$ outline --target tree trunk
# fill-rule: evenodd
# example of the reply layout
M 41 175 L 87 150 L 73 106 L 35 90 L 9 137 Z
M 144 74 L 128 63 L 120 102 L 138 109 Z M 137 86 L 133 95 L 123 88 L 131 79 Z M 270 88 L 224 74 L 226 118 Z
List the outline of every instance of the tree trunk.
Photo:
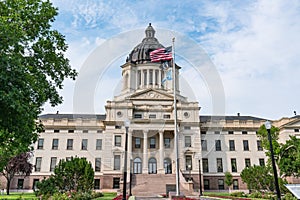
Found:
M 10 187 L 10 181 L 11 180 L 7 179 L 7 184 L 6 191 L 7 195 L 9 195 Z

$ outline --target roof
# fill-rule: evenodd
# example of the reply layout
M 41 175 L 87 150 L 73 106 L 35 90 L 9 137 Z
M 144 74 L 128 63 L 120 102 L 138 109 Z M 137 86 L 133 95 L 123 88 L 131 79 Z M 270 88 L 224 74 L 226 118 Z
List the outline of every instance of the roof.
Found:
M 248 120 L 259 121 L 264 121 L 268 119 L 266 119 L 257 117 L 249 116 L 222 116 L 206 115 L 201 115 L 203 116 L 199 116 L 200 122 L 205 122 L 215 120 L 240 120 L 244 121 Z
M 101 120 L 105 120 L 106 116 L 107 115 L 91 114 L 43 114 L 45 115 L 40 115 L 39 118 L 42 119 L 51 119 L 49 118 L 58 119 L 66 119 L 64 118 L 71 119 L 75 119 L 79 118 L 86 119 L 91 119 L 95 118 Z

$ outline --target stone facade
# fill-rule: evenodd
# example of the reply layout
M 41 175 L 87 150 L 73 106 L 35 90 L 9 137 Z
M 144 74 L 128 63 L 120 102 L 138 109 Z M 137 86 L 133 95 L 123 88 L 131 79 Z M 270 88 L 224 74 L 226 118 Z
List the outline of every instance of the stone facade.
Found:
M 95 170 L 95 190 L 118 190 L 122 181 L 125 141 L 126 131 L 124 125 L 124 120 L 130 120 L 128 135 L 128 174 L 130 170 L 134 175 L 133 191 L 142 193 L 145 189 L 151 191 L 151 185 L 145 183 L 160 180 L 162 191 L 175 179 L 175 156 L 174 113 L 173 88 L 172 81 L 161 83 L 167 71 L 162 69 L 160 63 L 151 63 L 148 51 L 163 47 L 155 37 L 155 32 L 150 24 L 146 30 L 146 35 L 141 44 L 137 45 L 130 54 L 122 68 L 123 89 L 119 95 L 105 104 L 106 114 L 102 115 L 70 114 L 47 114 L 39 117 L 44 126 L 44 131 L 40 135 L 39 140 L 33 145 L 34 151 L 31 161 L 35 166 L 34 172 L 24 180 L 22 177 L 16 177 L 11 184 L 12 189 L 21 189 L 29 190 L 33 189 L 36 182 L 49 176 L 60 159 L 67 159 L 73 156 L 84 157 L 91 162 Z M 199 168 L 201 168 L 203 190 L 223 190 L 228 189 L 224 182 L 224 174 L 227 170 L 233 174 L 234 182 L 233 190 L 245 190 L 246 186 L 241 180 L 239 173 L 248 165 L 263 165 L 267 160 L 264 151 L 261 147 L 256 132 L 266 119 L 248 116 L 199 116 L 200 107 L 197 102 L 192 102 L 180 95 L 178 78 L 180 67 L 176 65 L 176 85 L 177 115 L 179 130 L 178 139 L 180 182 L 183 191 L 191 181 L 194 191 L 199 190 Z M 290 118 L 283 118 L 272 123 L 280 129 L 280 142 L 287 141 L 289 135 L 299 135 L 300 123 L 300 115 Z M 147 188 L 142 188 L 143 183 Z M 4 178 L 0 177 L 3 183 Z

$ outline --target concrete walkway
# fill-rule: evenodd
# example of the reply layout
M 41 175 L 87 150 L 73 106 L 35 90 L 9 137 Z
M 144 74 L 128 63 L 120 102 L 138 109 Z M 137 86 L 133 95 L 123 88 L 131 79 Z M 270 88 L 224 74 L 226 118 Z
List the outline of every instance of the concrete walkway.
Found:
M 135 197 L 135 200 L 169 200 L 169 198 L 152 197 Z M 200 200 L 218 200 L 218 198 L 206 197 L 201 197 Z M 192 198 L 199 199 L 199 197 L 190 197 Z

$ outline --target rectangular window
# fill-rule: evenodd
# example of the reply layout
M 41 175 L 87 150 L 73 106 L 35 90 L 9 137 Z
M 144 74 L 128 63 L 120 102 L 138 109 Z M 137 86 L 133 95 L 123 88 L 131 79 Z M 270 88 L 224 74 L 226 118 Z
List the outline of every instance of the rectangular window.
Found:
M 261 166 L 265 166 L 265 163 L 264 158 L 259 158 L 259 165 Z
M 190 155 L 186 155 L 186 160 L 185 158 L 186 162 L 186 170 L 192 170 L 192 156 Z
M 169 138 L 164 138 L 164 147 L 166 148 L 170 148 L 171 139 Z
M 73 139 L 67 139 L 67 150 L 72 150 L 73 148 Z
M 143 118 L 142 117 L 142 114 L 134 114 L 134 118 L 139 119 Z
M 120 160 L 120 155 L 115 155 L 114 158 L 114 170 L 120 170 L 120 163 L 121 165 Z
M 116 124 L 115 129 L 122 129 L 122 126 L 118 125 L 117 126 Z
M 95 172 L 100 172 L 101 170 L 101 158 L 95 158 Z
M 94 188 L 95 190 L 99 190 L 100 188 L 100 179 L 94 179 Z
M 238 190 L 239 189 L 238 180 L 239 179 L 233 179 L 233 190 Z
M 244 151 L 249 151 L 249 147 L 248 140 L 243 140 L 243 145 Z
M 88 143 L 88 139 L 82 139 L 82 143 L 81 150 L 87 150 Z
M 42 157 L 36 157 L 35 171 L 36 172 L 40 172 L 41 171 L 41 167 Z
M 97 130 L 97 133 L 102 133 L 104 131 L 101 130 Z
M 38 144 L 37 149 L 43 149 L 44 141 L 44 139 L 43 138 L 39 138 L 38 140 Z
M 220 190 L 224 190 L 224 179 L 218 179 L 218 189 Z
M 24 179 L 18 179 L 17 188 L 18 189 L 23 189 L 24 183 Z
M 39 179 L 33 179 L 33 183 L 32 188 L 34 191 L 37 189 L 37 184 L 39 181 Z
M 231 166 L 232 170 L 230 171 L 234 172 L 237 172 L 237 163 L 235 158 L 232 158 L 231 161 Z
M 263 151 L 263 149 L 262 145 L 261 140 L 257 140 L 257 147 L 258 151 Z
M 221 140 L 215 140 L 215 147 L 216 151 L 221 151 Z
M 57 150 L 58 149 L 59 139 L 53 139 L 52 144 L 52 150 Z
M 120 147 L 121 147 L 121 136 L 120 135 L 116 135 L 115 138 L 115 146 Z
M 190 130 L 192 128 L 189 126 L 184 126 L 184 130 Z
M 202 151 L 207 151 L 207 140 L 201 140 L 201 143 Z
M 156 141 L 154 137 L 151 137 L 150 140 L 150 148 L 156 148 Z
M 245 161 L 245 167 L 250 167 L 251 165 L 250 159 L 248 158 L 246 158 Z
M 210 190 L 210 184 L 209 179 L 205 179 L 203 180 L 204 186 L 205 191 L 206 190 Z
M 149 117 L 151 119 L 155 119 L 156 118 L 156 114 L 150 114 Z
M 203 158 L 202 160 L 202 164 L 203 172 L 205 173 L 209 172 L 209 168 L 208 159 L 207 158 Z
M 56 157 L 51 157 L 50 168 L 50 172 L 53 172 L 56 165 L 57 159 Z
M 220 131 L 214 131 L 215 134 L 220 134 Z
M 170 119 L 170 115 L 168 114 L 164 114 L 163 117 L 165 119 Z
M 135 137 L 135 148 L 141 148 L 141 138 Z
M 217 158 L 217 172 L 223 172 L 223 169 L 222 158 Z
M 149 70 L 149 84 L 152 85 L 153 83 L 153 70 Z
M 113 189 L 119 189 L 120 187 L 120 178 L 118 177 L 114 177 L 113 180 Z
M 96 142 L 96 150 L 102 150 L 102 139 L 97 139 Z
M 74 133 L 74 130 L 68 130 L 68 133 Z
M 229 140 L 229 150 L 231 151 L 235 151 L 235 141 L 233 140 Z
M 85 133 L 88 133 L 88 130 L 84 130 L 81 132 Z
M 185 136 L 185 147 L 191 147 L 191 136 Z
M 59 133 L 61 131 L 59 130 L 54 130 L 54 133 Z
M 144 86 L 148 85 L 147 84 L 147 70 L 143 70 L 144 80 Z
M 234 131 L 228 131 L 228 134 L 234 134 Z
M 138 86 L 141 86 L 141 70 L 138 70 L 138 80 L 137 78 L 138 82 Z
M 294 129 L 294 132 L 299 132 L 299 129 Z
M 242 131 L 242 134 L 248 134 L 247 131 Z
M 201 131 L 201 134 L 206 134 L 206 131 Z

